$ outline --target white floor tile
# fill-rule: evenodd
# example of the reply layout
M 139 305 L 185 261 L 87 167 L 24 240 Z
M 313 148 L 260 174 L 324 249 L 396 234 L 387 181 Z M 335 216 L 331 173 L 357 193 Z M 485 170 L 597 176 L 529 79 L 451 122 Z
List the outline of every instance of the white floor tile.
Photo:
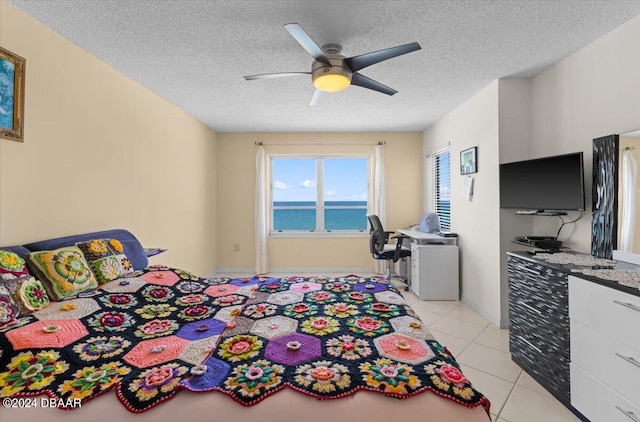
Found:
M 464 303 L 460 303 L 460 305 L 445 315 L 449 317 L 480 325 L 486 327 L 491 323 L 488 320 L 468 305 Z
M 509 329 L 500 329 L 492 325 L 489 325 L 474 339 L 474 343 L 480 344 L 489 347 L 505 352 L 510 352 L 509 347 Z
M 442 318 L 443 318 L 443 315 L 428 311 L 424 310 L 420 308 L 413 307 L 414 310 L 418 315 L 422 321 L 422 322 L 428 326 L 430 326 L 437 321 Z
M 516 383 L 518 385 L 526 388 L 546 395 L 552 397 L 551 393 L 550 393 L 541 385 L 537 381 L 524 371 L 523 370 Z
M 500 413 L 515 384 L 473 368 L 466 365 L 461 365 L 462 372 L 464 373 L 472 384 L 474 388 L 483 394 L 490 400 L 491 404 L 490 412 L 497 415 Z
M 490 374 L 510 382 L 515 383 L 519 376 L 522 369 L 512 361 L 509 353 L 500 351 L 484 346 L 473 343 L 469 345 L 457 359 L 460 363 L 474 368 Z
M 479 325 L 445 316 L 440 319 L 430 326 L 430 328 L 446 333 L 450 333 L 452 335 L 472 342 L 484 329 L 484 327 Z
M 429 330 L 440 344 L 444 346 L 457 358 L 471 343 L 471 342 L 436 330 L 430 329 Z
M 416 307 L 440 314 L 445 315 L 452 311 L 459 306 L 461 302 L 457 301 L 425 301 L 417 300 L 412 306 Z
M 538 422 L 542 421 L 549 422 L 575 422 L 580 420 L 554 398 L 520 386 L 516 384 L 508 400 L 499 416 L 511 422 Z

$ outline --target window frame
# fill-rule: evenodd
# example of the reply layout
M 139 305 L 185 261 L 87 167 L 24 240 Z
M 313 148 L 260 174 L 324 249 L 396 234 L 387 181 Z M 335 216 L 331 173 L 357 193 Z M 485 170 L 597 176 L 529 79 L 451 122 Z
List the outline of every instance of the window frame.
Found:
M 369 154 L 357 153 L 355 154 L 268 154 L 268 173 L 269 177 L 268 190 L 268 220 L 269 237 L 296 238 L 339 237 L 369 237 L 368 226 L 358 230 L 325 230 L 324 218 L 325 210 L 330 209 L 353 208 L 364 208 L 367 214 L 371 212 L 372 207 L 373 171 L 372 166 L 373 156 Z M 282 207 L 289 209 L 316 209 L 316 228 L 312 230 L 273 230 L 274 210 L 280 208 L 273 205 L 273 192 L 275 180 L 273 175 L 274 169 L 274 161 L 280 159 L 312 159 L 316 161 L 316 206 L 305 205 L 289 207 Z M 362 159 L 366 161 L 367 187 L 367 194 L 366 205 L 358 207 L 325 206 L 324 201 L 324 159 Z

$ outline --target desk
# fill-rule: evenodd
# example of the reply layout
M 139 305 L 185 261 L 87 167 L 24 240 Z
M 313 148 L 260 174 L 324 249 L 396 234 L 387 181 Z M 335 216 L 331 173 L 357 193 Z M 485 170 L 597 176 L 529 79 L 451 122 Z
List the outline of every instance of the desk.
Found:
M 457 237 L 443 237 L 438 235 L 434 233 L 427 233 L 412 229 L 397 229 L 398 232 L 407 236 L 411 238 L 411 243 L 425 244 L 442 243 L 446 245 L 457 245 Z
M 456 237 L 442 237 L 438 235 L 414 230 L 401 229 L 397 232 L 410 237 L 411 259 L 410 289 L 422 300 L 459 300 L 459 251 Z

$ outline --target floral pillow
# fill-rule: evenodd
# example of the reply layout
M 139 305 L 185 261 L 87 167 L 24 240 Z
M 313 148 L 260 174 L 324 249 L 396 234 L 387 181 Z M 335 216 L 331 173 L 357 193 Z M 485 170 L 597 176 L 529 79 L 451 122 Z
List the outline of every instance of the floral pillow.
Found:
M 99 283 L 102 284 L 133 272 L 133 268 L 130 262 L 126 256 L 121 242 L 116 239 L 96 239 L 87 242 L 77 243 L 76 246 L 80 248 L 92 269 Z
M 11 279 L 21 277 L 29 274 L 25 261 L 19 256 L 15 253 L 10 251 L 4 250 L 0 250 L 0 279 Z
M 14 323 L 20 314 L 20 307 L 16 304 L 7 288 L 0 284 L 0 327 L 13 323 Z
M 40 281 L 31 276 L 26 276 L 16 279 L 7 281 L 3 284 L 11 294 L 15 302 L 16 302 L 21 306 L 22 310 L 21 315 L 34 311 L 39 310 L 47 306 L 50 302 L 49 298 L 46 291 Z
M 32 271 L 42 283 L 47 291 L 50 299 L 58 301 L 72 297 L 80 293 L 98 288 L 98 283 L 88 263 L 79 248 L 74 246 L 69 246 L 50 251 L 43 251 L 33 252 L 27 255 L 26 260 L 29 267 Z

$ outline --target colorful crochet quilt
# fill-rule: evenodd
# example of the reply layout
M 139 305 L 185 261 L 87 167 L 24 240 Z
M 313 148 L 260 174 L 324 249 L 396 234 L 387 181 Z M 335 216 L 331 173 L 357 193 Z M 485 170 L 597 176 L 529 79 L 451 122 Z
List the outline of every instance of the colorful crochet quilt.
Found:
M 403 399 L 429 390 L 468 407 L 483 406 L 489 412 L 489 400 L 473 388 L 449 352 L 435 340 L 395 287 L 380 277 L 356 277 L 202 279 L 184 271 L 156 266 L 126 278 L 112 281 L 81 297 L 52 304 L 0 330 L 0 397 L 18 397 L 45 394 L 63 403 L 84 402 L 113 388 L 128 411 L 142 412 L 172 397 L 181 389 L 197 392 L 218 391 L 245 405 L 251 405 L 286 387 L 320 399 L 341 398 L 363 389 Z

